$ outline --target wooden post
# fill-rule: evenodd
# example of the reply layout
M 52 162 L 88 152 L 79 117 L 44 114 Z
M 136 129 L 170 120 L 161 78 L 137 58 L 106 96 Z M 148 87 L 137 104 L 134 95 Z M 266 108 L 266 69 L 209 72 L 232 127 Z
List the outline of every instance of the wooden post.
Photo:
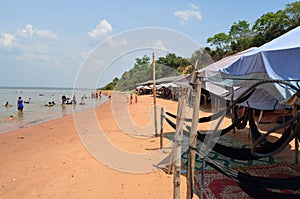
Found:
M 160 135 L 160 149 L 164 148 L 163 147 L 163 127 L 164 123 L 163 125 L 164 117 L 164 107 L 161 107 L 161 123 L 160 128 L 161 126 Z
M 299 152 L 299 144 L 297 136 L 294 138 L 295 142 L 295 164 L 299 164 L 298 156 Z M 297 99 L 293 105 L 293 117 L 296 117 L 297 113 L 297 104 L 296 106 Z M 298 120 L 295 122 L 299 122 Z M 294 133 L 293 131 L 292 133 Z
M 158 135 L 157 128 L 157 114 L 156 99 L 156 72 L 155 67 L 156 69 L 155 62 L 155 56 L 153 51 L 152 56 L 152 60 L 153 76 L 153 96 L 154 112 L 154 121 L 155 133 L 155 137 L 159 136 Z
M 180 188 L 181 162 L 181 156 L 182 142 L 183 130 L 183 126 L 185 114 L 185 110 L 186 102 L 185 94 L 186 93 L 182 92 L 180 97 L 179 97 L 177 113 L 176 122 L 176 129 L 174 143 L 174 154 L 173 152 L 174 159 L 173 157 L 174 163 L 174 175 L 173 182 L 174 186 L 173 191 L 173 198 L 175 199 L 179 199 L 180 197 Z
M 235 88 L 231 87 L 231 96 L 230 105 L 233 104 L 234 98 L 234 89 Z M 235 118 L 234 107 L 232 107 L 231 112 L 231 116 L 233 121 L 236 122 L 234 121 L 238 118 Z M 237 133 L 236 132 L 236 128 L 234 126 L 233 130 L 233 134 Z
M 198 62 L 198 58 L 195 63 L 195 66 L 192 65 L 192 70 L 191 75 L 190 84 L 194 83 L 196 70 Z M 191 88 L 189 87 L 187 91 L 187 99 L 190 100 L 192 99 Z
M 195 96 L 194 106 L 193 110 L 193 114 L 191 130 L 190 135 L 190 148 L 188 156 L 188 163 L 187 182 L 187 193 L 186 197 L 187 199 L 191 199 L 193 197 L 194 183 L 194 178 L 195 158 L 195 150 L 192 148 L 196 148 L 197 140 L 197 139 L 198 120 L 199 116 L 200 98 L 201 94 L 201 87 L 200 74 L 196 72 L 195 86 L 194 90 Z

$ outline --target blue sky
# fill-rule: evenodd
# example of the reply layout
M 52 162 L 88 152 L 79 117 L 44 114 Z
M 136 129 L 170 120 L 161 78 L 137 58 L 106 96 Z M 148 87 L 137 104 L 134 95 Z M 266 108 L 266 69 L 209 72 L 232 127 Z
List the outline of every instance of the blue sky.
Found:
M 135 52 L 120 54 L 132 49 L 130 46 L 123 51 L 115 51 L 111 58 L 106 60 L 99 54 L 93 70 L 85 68 L 92 63 L 89 59 L 97 49 L 104 54 L 109 57 L 108 52 L 114 49 L 107 50 L 106 44 L 131 45 L 131 36 L 135 38 L 143 37 L 140 42 L 144 42 L 148 38 L 155 37 L 156 41 L 146 46 L 166 46 L 163 40 L 159 39 L 159 31 L 157 31 L 158 36 L 143 34 L 138 34 L 133 30 L 149 27 L 155 27 L 175 31 L 170 37 L 182 34 L 202 47 L 207 46 L 206 39 L 217 33 L 223 32 L 227 33 L 232 24 L 240 20 L 247 20 L 252 26 L 256 19 L 268 12 L 275 12 L 284 8 L 287 3 L 296 2 L 289 0 L 253 0 L 249 1 L 237 0 L 160 0 L 145 1 L 141 0 L 104 1 L 100 0 L 77 1 L 65 0 L 32 0 L 22 1 L 13 0 L 0 3 L 0 65 L 1 69 L 0 78 L 0 86 L 15 86 L 72 87 L 80 76 L 81 71 L 88 70 L 84 77 L 94 82 L 86 86 L 103 85 L 130 68 L 133 64 L 136 58 L 146 54 L 151 58 L 151 50 L 142 49 Z M 191 56 L 190 52 L 181 52 L 182 56 Z M 177 46 L 172 49 L 166 48 L 166 50 L 176 52 Z M 123 34 L 128 32 L 132 35 L 126 35 L 127 38 L 122 38 Z M 173 39 L 173 43 L 180 43 L 179 39 Z M 194 48 L 193 43 L 189 47 Z M 139 43 L 143 47 L 146 45 Z M 138 44 L 134 48 L 138 49 Z M 198 49 L 189 49 L 193 51 Z

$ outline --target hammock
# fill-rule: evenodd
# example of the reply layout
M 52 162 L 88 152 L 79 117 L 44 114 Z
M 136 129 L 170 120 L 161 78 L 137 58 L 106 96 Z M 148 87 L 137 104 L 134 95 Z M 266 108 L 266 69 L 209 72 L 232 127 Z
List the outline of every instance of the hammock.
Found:
M 254 141 L 251 151 L 255 156 L 261 157 L 265 157 L 270 156 L 277 153 L 283 149 L 286 145 L 295 138 L 298 139 L 299 132 L 298 134 L 298 132 L 300 125 L 299 118 L 300 120 L 300 113 L 297 114 L 297 115 L 290 120 L 285 123 L 282 124 L 271 129 L 266 133 L 261 135 L 259 138 Z M 278 142 L 278 147 L 271 152 L 262 153 L 259 151 L 255 149 L 259 148 L 257 146 L 263 143 L 268 135 L 273 132 L 281 128 L 288 126 L 289 125 L 291 126 L 288 128 L 291 128 L 290 132 L 285 131 L 282 135 L 276 142 Z M 274 143 L 267 142 L 262 145 L 268 147 L 272 145 Z
M 220 111 L 212 115 L 205 117 L 199 118 L 198 122 L 201 123 L 209 122 L 215 120 L 219 118 L 226 113 L 226 110 L 221 110 L 223 111 Z M 166 114 L 173 118 L 176 118 L 176 115 L 172 114 L 173 113 L 166 112 Z M 190 118 L 185 118 L 184 121 L 191 122 L 192 122 L 192 119 Z
M 275 154 L 275 152 L 279 152 L 278 148 L 279 149 L 281 149 L 285 147 L 296 135 L 297 128 L 299 128 L 299 125 L 291 125 L 287 128 L 279 139 L 273 143 L 266 142 L 266 143 L 259 147 L 253 148 L 235 148 L 216 143 L 212 149 L 217 152 L 223 155 L 234 159 L 241 160 L 254 160 L 259 159 L 263 157 L 270 156 L 270 154 Z M 200 133 L 200 131 L 197 131 L 197 139 L 201 141 L 202 143 L 204 140 L 206 135 Z M 167 118 L 165 117 L 166 120 L 169 125 L 175 130 L 176 130 L 176 124 Z M 224 128 L 221 133 L 221 136 L 225 134 L 226 132 Z M 184 134 L 188 136 L 190 134 L 186 131 L 184 131 Z M 230 127 L 231 129 L 235 127 L 234 126 L 233 123 Z M 289 123 L 284 124 L 289 126 Z M 229 133 L 229 126 L 227 129 Z M 300 114 L 298 114 L 298 117 L 300 117 Z M 190 126 L 186 128 L 190 129 Z M 291 119 L 289 122 L 292 121 Z M 292 132 L 293 129 L 293 134 Z M 258 154 L 260 155 L 255 155 Z
M 244 118 L 240 123 L 236 125 L 236 127 L 238 130 L 243 129 L 247 126 L 247 123 L 249 119 L 249 114 L 248 112 L 249 108 L 246 108 L 245 112 L 243 116 L 244 116 Z M 238 111 L 238 106 L 235 106 L 233 109 L 233 113 L 232 122 L 233 122 L 237 119 L 235 118 L 239 118 L 237 113 Z
M 209 116 L 200 118 L 198 119 L 198 123 L 202 123 L 209 122 L 215 120 L 228 113 L 230 111 L 228 110 L 222 110 L 218 112 Z M 248 99 L 253 93 L 256 90 L 254 89 L 251 91 L 243 97 L 237 101 L 237 103 L 241 103 Z M 246 117 L 243 117 L 241 120 L 239 119 L 238 118 L 239 122 L 233 121 L 233 123 L 238 123 L 242 121 L 244 121 L 243 123 L 247 122 L 247 119 Z M 173 113 L 166 112 L 166 114 L 173 118 L 176 118 L 176 115 L 172 114 Z M 192 119 L 190 118 L 185 118 L 184 121 L 191 122 L 192 122 Z M 246 126 L 247 123 L 241 125 Z M 236 126 L 239 124 L 234 125 Z

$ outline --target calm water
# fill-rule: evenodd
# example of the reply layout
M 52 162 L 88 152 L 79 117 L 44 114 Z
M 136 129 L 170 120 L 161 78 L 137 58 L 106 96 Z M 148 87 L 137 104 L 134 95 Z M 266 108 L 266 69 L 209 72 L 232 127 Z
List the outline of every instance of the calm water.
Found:
M 91 97 L 92 90 L 77 90 L 73 91 L 73 89 L 53 89 L 15 88 L 0 88 L 0 133 L 4 133 L 12 130 L 39 123 L 53 119 L 61 117 L 66 114 L 72 113 L 74 111 L 78 111 L 94 107 L 100 104 L 104 101 L 107 100 L 107 96 L 103 96 L 101 100 L 93 99 Z M 77 103 L 76 105 L 61 105 L 61 99 L 62 95 L 72 99 L 73 93 L 76 97 Z M 23 101 L 27 101 L 30 97 L 31 99 L 29 104 L 24 103 L 24 110 L 22 114 L 17 111 L 16 102 L 18 97 L 22 97 Z M 56 104 L 50 107 L 44 106 L 50 101 L 54 101 Z M 86 96 L 85 100 L 84 98 L 85 105 L 79 105 L 82 96 Z M 13 106 L 7 108 L 4 104 L 7 102 Z M 14 119 L 10 122 L 9 118 L 10 115 L 13 115 Z

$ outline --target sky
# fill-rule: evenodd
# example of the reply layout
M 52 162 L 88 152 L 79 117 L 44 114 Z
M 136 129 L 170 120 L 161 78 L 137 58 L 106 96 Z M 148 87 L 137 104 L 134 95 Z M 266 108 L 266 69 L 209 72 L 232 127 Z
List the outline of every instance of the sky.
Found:
M 157 57 L 171 52 L 184 57 L 190 57 L 193 51 L 197 50 L 201 47 L 209 46 L 206 42 L 207 38 L 221 32 L 227 33 L 234 22 L 245 19 L 252 26 L 257 19 L 268 12 L 274 12 L 285 9 L 286 4 L 296 2 L 291 0 L 253 0 L 249 1 L 237 0 L 137 0 L 106 0 L 80 0 L 76 1 L 66 0 L 29 0 L 25 1 L 17 0 L 1 1 L 0 14 L 0 70 L 0 87 L 97 87 L 102 86 L 111 81 L 115 77 L 119 77 L 135 63 L 135 58 L 140 58 L 144 55 L 151 57 L 153 51 Z

